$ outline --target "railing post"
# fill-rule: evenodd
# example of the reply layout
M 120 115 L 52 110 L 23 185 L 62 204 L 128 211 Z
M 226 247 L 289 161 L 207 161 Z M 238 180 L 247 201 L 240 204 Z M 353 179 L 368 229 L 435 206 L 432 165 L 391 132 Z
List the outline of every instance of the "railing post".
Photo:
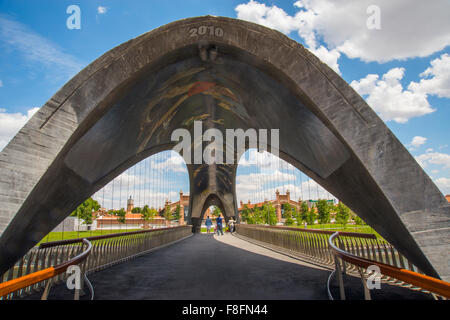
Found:
M 343 276 L 339 261 L 338 257 L 335 254 L 335 266 L 338 277 L 338 278 L 340 293 L 341 300 L 346 300 L 345 295 L 345 291 L 343 279 Z
M 52 282 L 52 278 L 51 278 L 49 279 L 48 279 L 43 293 L 41 297 L 41 300 L 47 300 L 49 293 Z
M 361 278 L 361 280 L 363 284 L 364 290 L 364 294 L 365 300 L 371 300 L 371 297 L 370 290 L 367 285 L 367 280 L 364 275 L 364 272 L 363 272 L 361 267 L 358 266 L 357 268 Z

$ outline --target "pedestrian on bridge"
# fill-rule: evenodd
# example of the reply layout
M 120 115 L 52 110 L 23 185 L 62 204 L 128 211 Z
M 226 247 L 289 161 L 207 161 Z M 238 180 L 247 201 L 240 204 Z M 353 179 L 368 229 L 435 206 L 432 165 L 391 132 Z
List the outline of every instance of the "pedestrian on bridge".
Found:
M 211 229 L 212 223 L 212 221 L 208 215 L 206 220 L 205 223 L 207 230 L 207 234 L 209 234 Z
M 229 229 L 230 233 L 233 233 L 234 232 L 235 220 L 232 218 L 230 218 L 230 220 L 228 222 Z
M 222 222 L 223 220 L 221 216 L 218 216 L 216 219 L 217 231 L 217 233 L 219 236 L 221 232 L 221 235 L 224 235 L 223 230 Z

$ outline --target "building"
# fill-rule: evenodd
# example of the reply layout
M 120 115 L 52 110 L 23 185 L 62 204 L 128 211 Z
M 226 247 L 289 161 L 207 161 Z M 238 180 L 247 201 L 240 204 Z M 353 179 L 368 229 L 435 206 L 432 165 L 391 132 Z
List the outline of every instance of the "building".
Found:
M 241 213 L 246 204 L 247 208 L 251 209 L 255 207 L 262 207 L 265 203 L 269 203 L 273 205 L 276 210 L 277 220 L 279 223 L 283 221 L 284 205 L 288 204 L 294 207 L 299 211 L 303 202 L 307 202 L 309 208 L 310 208 L 317 203 L 317 200 L 304 200 L 298 199 L 298 201 L 292 200 L 290 196 L 290 191 L 286 189 L 286 194 L 280 194 L 277 189 L 275 195 L 275 200 L 265 200 L 267 201 L 252 204 L 249 199 L 245 205 L 241 200 L 240 203 L 240 207 L 237 209 L 241 218 Z M 329 202 L 334 204 L 334 200 L 326 200 Z
M 262 207 L 266 202 L 271 204 L 276 208 L 277 221 L 280 222 L 282 221 L 283 211 L 283 205 L 289 204 L 299 210 L 303 201 L 300 199 L 297 201 L 291 199 L 289 190 L 286 190 L 286 194 L 280 194 L 277 189 L 275 195 L 275 200 L 267 200 L 262 202 L 251 204 L 250 200 L 248 200 L 248 203 L 244 204 L 243 201 L 240 201 L 240 208 L 237 208 L 240 216 L 243 209 L 245 204 L 249 208 Z

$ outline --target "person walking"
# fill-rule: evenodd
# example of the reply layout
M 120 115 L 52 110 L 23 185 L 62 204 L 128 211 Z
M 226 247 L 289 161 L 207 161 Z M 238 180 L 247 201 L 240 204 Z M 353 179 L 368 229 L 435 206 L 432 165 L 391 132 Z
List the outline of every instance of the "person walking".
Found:
M 207 234 L 209 234 L 211 229 L 212 223 L 212 221 L 208 215 L 206 220 L 205 223 L 207 230 Z
M 229 229 L 230 233 L 233 233 L 234 231 L 235 221 L 232 217 L 228 222 Z
M 221 235 L 224 235 L 222 226 L 222 222 L 223 220 L 221 216 L 218 216 L 216 219 L 217 231 L 217 233 L 219 236 L 221 232 Z

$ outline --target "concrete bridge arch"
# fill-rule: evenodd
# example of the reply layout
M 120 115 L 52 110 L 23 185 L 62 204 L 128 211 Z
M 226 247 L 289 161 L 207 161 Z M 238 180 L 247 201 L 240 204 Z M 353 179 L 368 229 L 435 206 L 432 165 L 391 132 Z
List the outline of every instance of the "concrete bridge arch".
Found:
M 349 206 L 385 238 L 427 274 L 447 279 L 450 275 L 448 253 L 450 245 L 450 206 L 435 185 L 404 147 L 369 106 L 345 81 L 302 46 L 279 32 L 251 23 L 228 18 L 207 16 L 176 21 L 135 38 L 109 51 L 85 68 L 52 97 L 19 132 L 0 154 L 0 197 L 2 205 L 0 212 L 0 272 L 4 271 L 72 211 L 77 205 L 131 165 L 154 153 L 172 148 L 170 133 L 175 128 L 183 127 L 192 130 L 192 120 L 202 119 L 208 128 L 280 128 L 280 156 L 307 174 Z M 210 168 L 202 192 L 218 194 L 208 189 L 219 186 L 216 169 Z M 233 181 L 233 175 L 222 174 L 223 179 Z M 232 190 L 225 192 L 235 198 Z

